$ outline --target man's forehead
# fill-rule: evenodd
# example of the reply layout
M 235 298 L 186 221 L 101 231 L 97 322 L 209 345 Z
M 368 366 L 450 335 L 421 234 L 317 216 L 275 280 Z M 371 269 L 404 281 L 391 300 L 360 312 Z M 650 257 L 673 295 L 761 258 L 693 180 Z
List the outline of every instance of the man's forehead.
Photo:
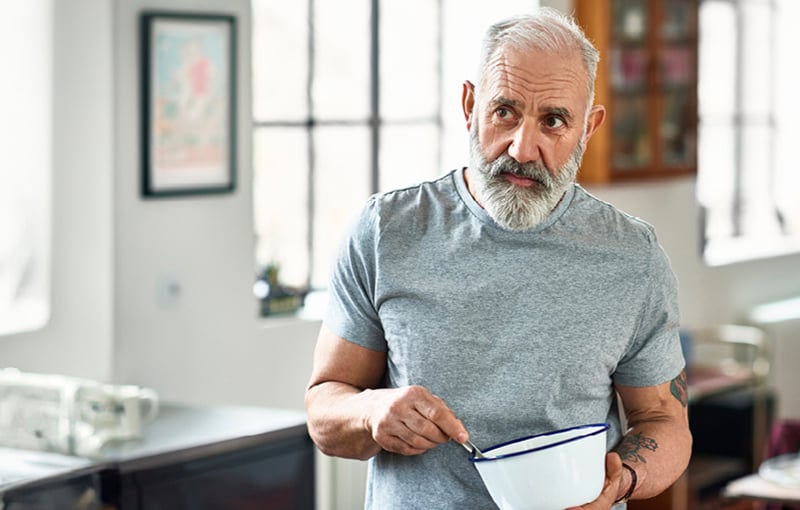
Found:
M 574 109 L 587 101 L 586 73 L 579 56 L 571 52 L 563 55 L 539 51 L 527 51 L 512 50 L 499 54 L 490 61 L 481 84 L 480 94 L 489 102 L 501 101 L 517 106 L 528 105 L 532 102 L 553 107 Z

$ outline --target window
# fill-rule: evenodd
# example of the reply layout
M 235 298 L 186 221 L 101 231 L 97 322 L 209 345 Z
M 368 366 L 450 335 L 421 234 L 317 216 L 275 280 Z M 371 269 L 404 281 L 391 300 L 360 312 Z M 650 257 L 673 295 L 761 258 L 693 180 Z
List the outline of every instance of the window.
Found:
M 465 73 L 466 63 L 477 64 L 479 39 L 490 20 L 529 8 L 538 2 L 510 0 L 492 2 L 447 0 L 360 0 L 287 2 L 280 0 L 253 0 L 254 143 L 254 217 L 257 241 L 256 262 L 261 268 L 273 262 L 279 266 L 281 284 L 319 289 L 326 287 L 331 260 L 346 229 L 370 194 L 437 178 L 451 168 L 466 163 L 467 135 L 459 109 L 460 83 L 475 73 L 471 64 Z M 456 144 L 461 155 L 450 167 L 445 161 Z M 446 104 L 442 101 L 442 90 L 446 90 Z
M 15 2 L 6 6 L 4 14 L 9 21 L 0 32 L 0 49 L 6 69 L 11 70 L 0 83 L 0 335 L 41 328 L 49 318 L 50 217 L 50 191 L 52 111 L 51 86 L 52 49 L 51 6 L 49 1 Z
M 699 112 L 700 122 L 698 196 L 704 215 L 704 258 L 711 266 L 800 251 L 800 174 L 792 146 L 800 135 L 796 121 L 800 108 L 791 91 L 800 78 L 800 72 L 795 64 L 797 44 L 792 25 L 800 16 L 800 4 L 794 0 L 702 0 L 700 7 L 699 91 Z

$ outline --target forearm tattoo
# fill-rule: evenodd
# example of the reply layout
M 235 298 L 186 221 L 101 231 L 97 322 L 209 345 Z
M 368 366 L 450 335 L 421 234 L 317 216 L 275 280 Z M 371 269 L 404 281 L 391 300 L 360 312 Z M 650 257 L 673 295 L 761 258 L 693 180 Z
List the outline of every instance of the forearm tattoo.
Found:
M 655 439 L 643 436 L 641 433 L 630 434 L 625 436 L 617 449 L 617 452 L 623 461 L 631 461 L 635 460 L 642 463 L 646 463 L 646 459 L 639 454 L 643 450 L 656 451 L 658 447 L 658 443 Z
M 672 394 L 681 404 L 685 408 L 688 404 L 688 390 L 685 371 L 682 371 L 677 377 L 670 382 L 670 390 Z

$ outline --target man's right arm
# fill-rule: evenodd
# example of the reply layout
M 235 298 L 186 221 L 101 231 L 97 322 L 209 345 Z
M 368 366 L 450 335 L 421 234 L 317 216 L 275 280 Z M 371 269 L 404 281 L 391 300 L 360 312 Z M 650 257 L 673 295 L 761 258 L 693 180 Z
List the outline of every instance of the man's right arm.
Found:
M 365 348 L 341 338 L 323 326 L 316 345 L 312 372 L 305 396 L 309 433 L 321 451 L 328 455 L 360 459 L 372 457 L 382 449 L 405 455 L 416 455 L 447 441 L 452 438 L 460 443 L 469 437 L 462 424 L 442 400 L 421 386 L 411 386 L 391 389 L 381 388 L 386 368 L 386 353 Z

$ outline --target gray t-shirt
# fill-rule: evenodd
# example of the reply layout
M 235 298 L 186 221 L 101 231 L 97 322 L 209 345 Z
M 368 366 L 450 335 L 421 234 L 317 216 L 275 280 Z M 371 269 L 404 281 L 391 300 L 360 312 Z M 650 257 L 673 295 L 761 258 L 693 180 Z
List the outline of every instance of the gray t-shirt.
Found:
M 335 334 L 360 346 L 387 353 L 386 387 L 421 385 L 441 397 L 464 423 L 477 446 L 485 448 L 523 436 L 589 423 L 609 423 L 608 449 L 619 441 L 621 434 L 613 383 L 634 386 L 658 385 L 678 376 L 684 365 L 678 334 L 677 283 L 651 226 L 590 195 L 578 185 L 570 187 L 560 204 L 543 223 L 526 232 L 502 230 L 470 196 L 460 169 L 437 180 L 371 197 L 346 238 L 334 264 L 325 323 Z M 452 441 L 415 457 L 382 452 L 370 460 L 366 508 L 376 510 L 482 509 L 495 507 L 466 451 Z

